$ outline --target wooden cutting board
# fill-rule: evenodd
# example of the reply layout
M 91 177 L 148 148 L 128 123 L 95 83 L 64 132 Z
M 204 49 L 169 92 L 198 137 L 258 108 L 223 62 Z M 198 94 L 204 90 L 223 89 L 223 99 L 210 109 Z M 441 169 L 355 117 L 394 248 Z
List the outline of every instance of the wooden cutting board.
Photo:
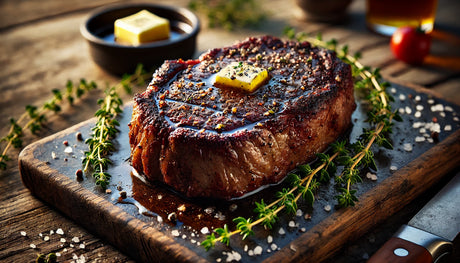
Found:
M 95 119 L 91 119 L 26 147 L 19 156 L 19 167 L 24 185 L 39 198 L 53 206 L 92 232 L 98 235 L 135 259 L 144 262 L 216 262 L 241 257 L 241 262 L 297 262 L 302 261 L 319 262 L 334 254 L 346 243 L 359 237 L 396 212 L 460 165 L 460 125 L 459 119 L 460 108 L 428 93 L 423 89 L 393 84 L 390 90 L 395 98 L 392 109 L 404 109 L 402 123 L 395 123 L 391 137 L 394 146 L 393 150 L 374 148 L 378 168 L 376 181 L 369 180 L 363 173 L 363 182 L 355 186 L 359 196 L 359 202 L 353 207 L 343 209 L 337 208 L 334 197 L 337 193 L 333 182 L 322 185 L 316 194 L 313 208 L 301 201 L 296 214 L 283 214 L 271 230 L 259 226 L 254 229 L 255 235 L 243 240 L 238 236 L 231 239 L 229 247 L 219 244 L 213 249 L 207 252 L 198 244 L 205 239 L 207 231 L 227 224 L 234 229 L 231 219 L 240 216 L 255 218 L 253 203 L 262 199 L 267 203 L 274 199 L 274 192 L 286 186 L 287 182 L 267 188 L 245 198 L 226 202 L 215 200 L 191 200 L 183 197 L 164 186 L 147 184 L 133 173 L 129 161 L 128 125 L 133 105 L 127 105 L 120 120 L 120 133 L 116 141 L 118 151 L 111 156 L 113 164 L 109 170 L 113 177 L 106 193 L 96 186 L 90 174 L 84 176 L 83 180 L 76 180 L 76 171 L 83 168 L 81 163 L 88 146 L 76 137 L 77 132 L 82 133 L 84 140 L 90 136 Z M 440 125 L 439 141 L 429 142 L 416 142 L 414 138 L 425 136 L 419 129 L 434 121 Z M 350 141 L 360 135 L 365 123 L 366 109 L 359 103 L 353 118 L 353 128 L 350 133 Z M 443 105 L 443 111 L 432 111 L 434 105 Z M 416 118 L 417 105 L 422 105 L 421 116 Z M 127 198 L 121 198 L 126 193 Z

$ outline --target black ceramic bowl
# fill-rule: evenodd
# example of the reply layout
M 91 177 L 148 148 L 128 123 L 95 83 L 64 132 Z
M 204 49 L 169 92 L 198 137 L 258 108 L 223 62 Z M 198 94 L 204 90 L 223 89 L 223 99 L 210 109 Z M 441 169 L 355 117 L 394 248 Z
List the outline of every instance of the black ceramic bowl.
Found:
M 183 8 L 144 3 L 132 3 L 128 4 L 115 5 L 99 9 L 92 13 L 86 21 L 81 25 L 80 30 L 83 37 L 89 42 L 89 50 L 92 58 L 100 67 L 113 74 L 120 75 L 133 72 L 138 64 L 143 64 L 145 68 L 150 68 L 161 64 L 168 59 L 189 59 L 194 55 L 196 47 L 196 38 L 200 28 L 200 22 L 196 15 L 187 9 Z M 157 15 L 165 18 L 169 20 L 171 29 L 171 35 L 170 39 L 147 43 L 136 46 L 131 46 L 120 44 L 114 41 L 114 23 L 116 19 L 126 17 L 145 9 Z

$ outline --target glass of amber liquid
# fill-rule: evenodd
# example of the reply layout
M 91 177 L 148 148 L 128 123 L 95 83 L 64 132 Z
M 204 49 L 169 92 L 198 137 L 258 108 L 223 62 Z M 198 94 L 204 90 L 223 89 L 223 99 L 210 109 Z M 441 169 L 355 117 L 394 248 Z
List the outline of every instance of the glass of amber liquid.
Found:
M 383 35 L 391 36 L 398 27 L 407 26 L 419 27 L 427 33 L 431 32 L 433 29 L 435 19 L 437 4 L 438 0 L 367 0 L 366 4 L 367 4 L 366 22 L 368 27 L 372 30 Z

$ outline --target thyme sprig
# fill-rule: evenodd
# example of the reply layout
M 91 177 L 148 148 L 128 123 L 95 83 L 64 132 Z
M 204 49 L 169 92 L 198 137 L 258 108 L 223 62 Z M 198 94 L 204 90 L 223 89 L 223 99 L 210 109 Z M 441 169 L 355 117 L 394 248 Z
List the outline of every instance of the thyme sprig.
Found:
M 68 80 L 64 89 L 60 90 L 56 89 L 52 90 L 53 98 L 47 101 L 40 107 L 29 105 L 25 106 L 25 111 L 17 120 L 13 118 L 10 119 L 10 128 L 8 134 L 0 139 L 0 143 L 5 145 L 0 155 L 0 169 L 5 170 L 7 167 L 7 161 L 12 160 L 8 153 L 11 149 L 11 147 L 16 148 L 22 148 L 23 144 L 23 140 L 22 139 L 26 130 L 29 130 L 32 134 L 37 135 L 38 131 L 42 128 L 46 121 L 48 116 L 60 112 L 65 101 L 71 105 L 75 102 L 74 101 L 89 91 L 97 88 L 96 83 L 92 81 L 88 83 L 85 79 L 81 79 L 79 83 L 73 83 L 72 81 Z
M 396 111 L 392 112 L 389 102 L 394 99 L 384 91 L 389 84 L 380 81 L 381 77 L 377 69 L 373 71 L 368 67 L 362 65 L 358 60 L 360 56 L 359 54 L 349 55 L 347 46 L 337 49 L 337 41 L 333 40 L 326 42 L 322 40 L 321 35 L 314 38 L 302 33 L 297 33 L 291 28 L 286 28 L 285 35 L 290 38 L 295 38 L 299 41 L 308 41 L 314 45 L 333 50 L 341 60 L 351 65 L 354 77 L 359 79 L 355 81 L 355 88 L 364 91 L 368 94 L 366 98 L 370 103 L 370 108 L 367 121 L 372 127 L 365 130 L 356 143 L 349 144 L 345 141 L 337 141 L 331 145 L 332 155 L 322 153 L 318 154 L 317 166 L 314 170 L 308 165 L 302 165 L 297 168 L 297 172 L 289 174 L 292 186 L 289 190 L 285 188 L 276 194 L 277 199 L 269 204 L 265 204 L 263 200 L 255 203 L 256 207 L 254 211 L 258 216 L 256 222 L 239 216 L 232 221 L 236 224 L 236 230 L 229 232 L 227 225 L 214 231 L 218 236 L 211 232 L 201 244 L 207 251 L 219 242 L 229 245 L 230 236 L 241 234 L 243 240 L 254 233 L 253 228 L 260 224 L 270 230 L 278 219 L 278 215 L 283 209 L 292 214 L 296 212 L 298 202 L 301 198 L 308 204 L 312 206 L 314 201 L 314 192 L 319 186 L 320 182 L 328 182 L 333 174 L 338 185 L 339 196 L 337 194 L 338 205 L 342 207 L 353 206 L 358 199 L 356 195 L 356 190 L 352 189 L 352 185 L 363 180 L 359 177 L 360 169 L 369 168 L 377 170 L 371 147 L 374 143 L 392 150 L 392 146 L 386 135 L 391 134 L 392 120 L 402 120 Z M 344 167 L 339 176 L 335 176 L 337 169 L 337 163 Z
M 258 26 L 267 16 L 264 11 L 260 9 L 261 3 L 257 0 L 191 0 L 188 5 L 190 9 L 203 12 L 205 13 L 208 19 L 208 26 L 212 28 L 217 27 L 221 27 L 229 30 L 233 30 L 236 28 L 240 28 L 250 26 Z
M 128 94 L 132 94 L 133 86 L 144 86 L 147 78 L 151 76 L 151 72 L 146 72 L 140 64 L 132 75 L 124 75 L 120 83 L 105 90 L 105 98 L 97 100 L 101 108 L 94 114 L 97 118 L 96 125 L 92 128 L 93 134 L 85 141 L 89 149 L 85 153 L 85 157 L 83 160 L 84 168 L 84 172 L 88 172 L 91 166 L 92 170 L 92 175 L 95 179 L 95 184 L 100 186 L 102 189 L 106 189 L 110 181 L 111 176 L 107 171 L 108 167 L 112 162 L 108 157 L 116 148 L 112 140 L 117 136 L 119 123 L 117 119 L 118 115 L 122 113 L 122 108 L 123 102 L 119 95 L 119 90 L 122 89 Z

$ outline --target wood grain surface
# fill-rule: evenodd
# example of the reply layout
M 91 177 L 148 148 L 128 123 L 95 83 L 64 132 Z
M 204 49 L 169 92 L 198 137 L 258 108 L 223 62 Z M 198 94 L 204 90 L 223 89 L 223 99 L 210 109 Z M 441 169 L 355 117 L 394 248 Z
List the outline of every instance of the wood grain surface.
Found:
M 18 118 L 24 111 L 26 105 L 41 105 L 52 96 L 51 90 L 64 88 L 67 80 L 77 81 L 81 78 L 97 81 L 100 86 L 116 83 L 119 79 L 103 71 L 92 62 L 85 43 L 79 32 L 79 26 L 94 8 L 117 1 L 102 0 L 65 1 L 45 0 L 41 1 L 5 0 L 0 2 L 0 62 L 3 66 L 0 72 L 0 132 L 2 137 L 9 131 L 9 118 Z M 412 85 L 420 85 L 440 94 L 448 100 L 460 104 L 460 72 L 457 61 L 460 56 L 460 17 L 457 13 L 460 8 L 460 2 L 455 0 L 439 0 L 435 29 L 439 32 L 434 39 L 430 59 L 423 66 L 413 67 L 393 59 L 388 46 L 389 39 L 369 32 L 365 26 L 365 0 L 354 0 L 348 11 L 348 20 L 342 24 L 332 25 L 299 19 L 301 13 L 294 0 L 280 1 L 265 1 L 264 7 L 270 14 L 263 27 L 258 29 L 240 29 L 232 32 L 206 27 L 206 17 L 202 15 L 203 27 L 198 38 L 198 54 L 210 48 L 227 45 L 251 35 L 272 34 L 280 36 L 285 25 L 295 26 L 299 31 L 314 33 L 321 32 L 324 39 L 337 38 L 339 42 L 348 44 L 351 51 L 361 51 L 362 63 L 374 67 L 380 67 L 382 76 Z M 17 165 L 17 158 L 20 149 L 14 149 L 8 152 L 12 158 L 6 170 L 0 172 L 0 262 L 33 262 L 37 253 L 60 252 L 59 261 L 74 261 L 78 258 L 93 262 L 129 262 L 133 260 L 69 217 L 34 197 L 21 181 Z M 338 249 L 338 255 L 330 262 L 362 262 L 390 237 L 400 224 L 405 223 L 435 192 L 438 186 L 433 187 L 407 206 L 399 206 L 400 211 L 377 227 L 363 234 L 363 238 Z M 74 106 L 65 105 L 62 113 L 48 118 L 47 124 L 37 136 L 25 133 L 24 146 L 91 118 L 97 109 L 96 100 L 103 94 L 99 91 L 93 91 L 76 102 Z M 156 2 L 186 7 L 189 1 L 156 1 Z M 56 229 L 63 229 L 64 235 L 55 234 Z M 79 243 L 71 242 L 72 237 L 79 237 Z M 130 101 L 130 96 L 124 95 L 124 101 Z M 67 240 L 61 243 L 61 237 Z M 50 239 L 45 242 L 45 235 Z M 37 248 L 30 248 L 31 243 Z

